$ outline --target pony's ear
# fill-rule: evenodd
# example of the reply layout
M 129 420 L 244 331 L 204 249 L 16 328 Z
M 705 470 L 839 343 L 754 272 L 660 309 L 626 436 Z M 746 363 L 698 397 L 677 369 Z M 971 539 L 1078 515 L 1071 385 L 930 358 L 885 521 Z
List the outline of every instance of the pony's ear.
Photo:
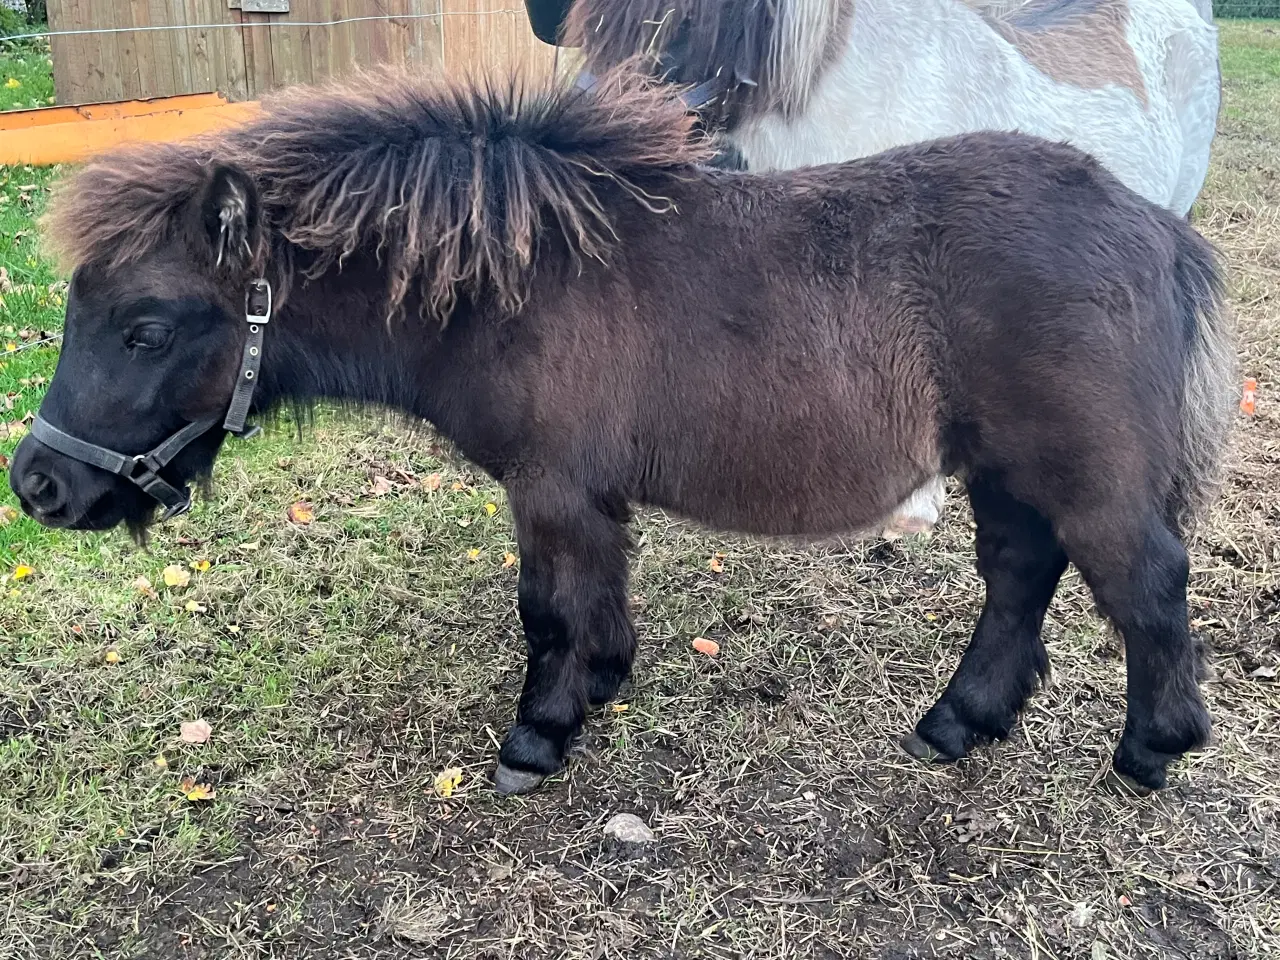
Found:
M 256 187 L 251 178 L 240 168 L 230 165 L 220 165 L 213 168 L 201 204 L 201 218 L 204 231 L 215 255 L 217 265 L 237 269 L 246 269 L 253 261 L 259 240 L 259 201 Z

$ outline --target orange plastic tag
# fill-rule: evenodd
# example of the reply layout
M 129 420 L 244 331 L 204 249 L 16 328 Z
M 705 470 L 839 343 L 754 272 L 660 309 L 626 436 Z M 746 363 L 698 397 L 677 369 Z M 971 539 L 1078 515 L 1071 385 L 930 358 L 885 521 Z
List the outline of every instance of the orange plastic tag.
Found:
M 1242 397 L 1240 404 L 1240 408 L 1243 413 L 1248 416 L 1255 416 L 1256 407 L 1257 380 L 1253 378 L 1249 378 L 1245 380 Z

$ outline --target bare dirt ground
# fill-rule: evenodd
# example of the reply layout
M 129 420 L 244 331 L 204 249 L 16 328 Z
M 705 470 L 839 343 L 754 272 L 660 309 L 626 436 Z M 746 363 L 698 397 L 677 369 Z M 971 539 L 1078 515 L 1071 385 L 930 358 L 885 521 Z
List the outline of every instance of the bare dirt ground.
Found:
M 1118 797 L 1100 785 L 1124 717 L 1122 652 L 1074 575 L 1063 586 L 1045 629 L 1055 672 L 1010 740 L 947 768 L 924 767 L 896 747 L 953 671 L 982 602 L 964 503 L 957 497 L 932 541 L 793 548 L 707 535 L 654 513 L 638 520 L 633 593 L 643 650 L 621 702 L 592 718 L 571 768 L 530 798 L 497 798 L 485 782 L 522 681 L 523 649 L 514 610 L 513 540 L 499 491 L 419 437 L 378 421 L 323 417 L 301 443 L 286 428 L 227 452 L 214 498 L 138 554 L 121 536 L 60 537 L 14 522 L 7 549 L 34 572 L 0 594 L 0 957 L 219 958 L 794 958 L 1176 958 L 1218 960 L 1280 956 L 1280 138 L 1280 26 L 1256 23 L 1223 27 L 1227 101 L 1211 179 L 1194 220 L 1227 254 L 1246 374 L 1261 383 L 1257 416 L 1240 419 L 1226 493 L 1194 548 L 1193 622 L 1208 651 L 1214 744 L 1173 771 L 1171 789 L 1145 800 Z M 649 847 L 604 838 L 602 824 L 617 811 L 637 813 L 658 835 Z M 202 717 L 212 727 L 209 743 L 183 743 L 179 724 Z M 285 508 L 302 499 L 314 505 L 314 523 L 289 523 Z M 450 797 L 434 789 L 436 775 L 457 766 L 463 779 Z M 690 649 L 698 635 L 722 645 L 714 660 Z M 191 576 L 186 587 L 164 585 L 168 564 Z

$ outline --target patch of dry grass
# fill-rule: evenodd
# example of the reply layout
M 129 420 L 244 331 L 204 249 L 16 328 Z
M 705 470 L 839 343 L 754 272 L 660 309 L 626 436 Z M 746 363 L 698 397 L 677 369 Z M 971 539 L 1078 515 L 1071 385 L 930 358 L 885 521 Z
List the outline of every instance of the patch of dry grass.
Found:
M 944 769 L 918 765 L 894 744 L 945 685 L 981 606 L 966 513 L 957 501 L 933 541 L 794 549 L 704 534 L 655 513 L 639 518 L 633 590 L 643 649 L 621 710 L 593 717 L 572 767 L 530 798 L 498 799 L 484 783 L 523 677 L 523 647 L 514 613 L 515 570 L 502 565 L 513 540 L 499 491 L 418 438 L 375 421 L 324 420 L 303 444 L 283 430 L 228 452 L 215 500 L 157 535 L 151 554 L 135 553 L 121 537 L 65 538 L 31 556 L 39 573 L 0 609 L 0 957 L 487 957 L 1258 958 L 1280 954 L 1280 648 L 1280 385 L 1280 35 L 1258 24 L 1223 28 L 1228 104 L 1212 176 L 1196 221 L 1229 257 L 1245 368 L 1261 382 L 1258 416 L 1240 424 L 1226 493 L 1194 549 L 1196 627 L 1211 649 L 1214 745 L 1173 772 L 1174 787 L 1149 801 L 1123 800 L 1099 787 L 1123 720 L 1123 661 L 1077 578 L 1066 580 L 1045 629 L 1055 681 L 1035 698 L 1011 740 Z M 616 811 L 637 812 L 659 835 L 652 849 L 627 849 L 603 838 L 600 827 Z M 161 587 L 163 566 L 210 560 L 182 592 Z M 197 748 L 178 741 L 179 723 L 200 716 L 213 724 L 213 741 Z M 432 792 L 434 774 L 453 765 L 465 771 L 460 789 L 446 800 Z M 179 787 L 187 777 L 216 787 L 213 803 L 189 803 Z M 316 505 L 314 524 L 288 524 L 286 506 L 304 497 Z M 722 644 L 715 660 L 689 650 L 694 635 Z M 157 586 L 154 599 L 132 586 L 140 574 Z M 717 550 L 726 553 L 723 574 L 707 569 Z M 405 484 L 375 495 L 377 476 Z

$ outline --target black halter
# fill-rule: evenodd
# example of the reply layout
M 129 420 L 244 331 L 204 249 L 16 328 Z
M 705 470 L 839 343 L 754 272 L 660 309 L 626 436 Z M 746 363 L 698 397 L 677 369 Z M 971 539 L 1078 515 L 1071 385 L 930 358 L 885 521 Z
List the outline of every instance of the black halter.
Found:
M 166 508 L 161 521 L 186 513 L 191 507 L 191 493 L 188 487 L 176 488 L 160 476 L 160 471 L 194 440 L 216 426 L 220 418 L 210 418 L 187 424 L 146 454 L 128 455 L 71 436 L 37 415 L 29 429 L 31 436 L 45 445 L 68 457 L 115 474 L 133 483 Z M 245 315 L 248 331 L 237 381 L 222 426 L 225 431 L 242 438 L 252 437 L 259 430 L 257 426 L 246 429 L 245 422 L 257 383 L 265 328 L 272 316 L 272 290 L 267 280 L 259 278 L 250 282 L 245 292 Z

